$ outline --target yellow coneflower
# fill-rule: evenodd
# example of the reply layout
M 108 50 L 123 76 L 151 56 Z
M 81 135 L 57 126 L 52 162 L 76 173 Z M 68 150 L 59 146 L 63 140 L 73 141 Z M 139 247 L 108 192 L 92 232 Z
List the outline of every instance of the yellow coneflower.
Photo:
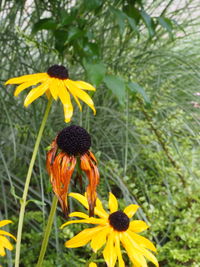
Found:
M 47 159 L 46 164 L 48 173 L 49 173 L 54 192 L 57 196 L 60 202 L 63 211 L 66 215 L 68 213 L 67 196 L 69 184 L 76 165 L 78 164 L 78 168 L 83 171 L 84 171 L 89 181 L 87 188 L 87 197 L 89 205 L 89 212 L 92 216 L 97 196 L 96 192 L 96 188 L 99 182 L 99 174 L 97 166 L 97 162 L 95 157 L 89 149 L 91 145 L 91 138 L 87 131 L 83 128 L 75 125 L 70 126 L 65 128 L 60 132 L 52 143 L 51 148 L 47 154 Z M 82 185 L 81 175 L 82 174 L 78 173 L 78 177 Z
M 69 248 L 74 248 L 84 246 L 89 242 L 95 253 L 104 246 L 103 255 L 108 267 L 114 267 L 118 258 L 119 267 L 126 267 L 122 255 L 120 241 L 125 249 L 131 261 L 135 267 L 147 267 L 146 259 L 154 263 L 158 267 L 158 262 L 155 256 L 150 251 L 156 252 L 156 249 L 152 242 L 146 238 L 138 234 L 148 228 L 148 226 L 144 221 L 138 220 L 130 220 L 136 212 L 139 207 L 138 205 L 132 204 L 128 206 L 122 211 L 118 210 L 118 202 L 114 195 L 110 192 L 109 197 L 109 205 L 110 213 L 106 212 L 100 200 L 97 197 L 96 206 L 93 213 L 99 217 L 99 218 L 90 217 L 86 214 L 82 212 L 73 212 L 68 216 L 73 217 L 78 217 L 82 219 L 78 220 L 73 220 L 65 223 L 60 227 L 62 228 L 70 224 L 79 223 L 85 223 L 98 225 L 92 228 L 88 228 L 84 230 L 65 243 L 65 246 Z M 68 195 L 77 200 L 87 209 L 89 208 L 86 197 L 77 193 L 71 193 Z
M 6 236 L 12 237 L 16 242 L 16 238 L 13 235 L 6 231 L 2 230 L 0 230 L 0 256 L 5 256 L 6 254 L 5 249 L 11 250 L 13 249 L 13 245 L 10 242 Z M 12 223 L 12 221 L 10 220 L 4 220 L 0 221 L 0 227 L 2 227 L 10 223 Z
M 20 84 L 16 89 L 14 93 L 15 96 L 18 96 L 20 92 L 33 85 L 41 84 L 31 90 L 26 97 L 24 103 L 25 108 L 34 101 L 45 93 L 49 96 L 50 94 L 56 101 L 59 97 L 64 107 L 65 122 L 69 122 L 73 114 L 73 108 L 70 97 L 70 93 L 73 96 L 79 107 L 81 111 L 82 108 L 78 98 L 84 102 L 93 110 L 95 115 L 96 112 L 93 101 L 90 97 L 84 90 L 88 90 L 95 91 L 96 89 L 90 84 L 83 81 L 74 81 L 69 79 L 68 70 L 64 66 L 58 65 L 53 65 L 48 69 L 47 73 L 41 73 L 31 74 L 9 79 L 5 84 Z

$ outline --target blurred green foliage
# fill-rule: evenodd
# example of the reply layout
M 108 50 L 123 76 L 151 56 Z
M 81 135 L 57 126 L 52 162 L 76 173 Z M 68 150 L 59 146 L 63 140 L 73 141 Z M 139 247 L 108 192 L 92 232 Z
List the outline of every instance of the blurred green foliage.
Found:
M 76 107 L 72 123 L 81 125 L 89 131 L 92 137 L 92 150 L 98 158 L 101 180 L 98 191 L 100 197 L 105 203 L 111 190 L 119 200 L 121 208 L 130 203 L 138 203 L 141 207 L 137 217 L 148 222 L 152 226 L 144 234 L 157 245 L 160 266 L 185 266 L 198 267 L 200 260 L 199 251 L 200 231 L 199 222 L 200 218 L 199 147 L 199 102 L 197 94 L 199 87 L 199 40 L 198 36 L 199 16 L 195 12 L 200 6 L 195 0 L 190 0 L 187 4 L 182 1 L 166 1 L 116 0 L 44 1 L 7 1 L 0 2 L 1 21 L 0 26 L 1 84 L 0 97 L 1 120 L 0 177 L 0 218 L 13 220 L 14 224 L 10 226 L 10 231 L 16 234 L 19 208 L 19 200 L 23 191 L 24 180 L 40 122 L 47 102 L 45 97 L 40 98 L 26 110 L 23 106 L 24 91 L 19 98 L 13 98 L 13 87 L 6 88 L 3 84 L 8 78 L 29 73 L 44 72 L 53 64 L 62 64 L 68 67 L 71 78 L 77 80 L 87 80 L 98 88 L 93 96 L 97 112 L 95 117 L 84 104 L 82 114 Z M 27 206 L 23 236 L 21 266 L 31 267 L 36 263 L 45 226 L 51 203 L 51 186 L 45 168 L 45 159 L 46 149 L 59 131 L 65 126 L 62 107 L 59 102 L 54 102 L 34 169 L 29 195 L 30 202 Z M 85 262 L 92 255 L 89 247 L 77 249 L 64 249 L 64 242 L 84 227 L 79 225 L 72 225 L 61 231 L 59 227 L 65 221 L 59 208 L 45 259 L 44 267 L 59 266 L 85 266 Z M 6 258 L 0 260 L 6 266 L 12 267 L 14 255 L 8 252 Z M 75 203 L 70 202 L 71 210 L 78 208 Z M 71 190 L 81 191 L 72 184 Z M 98 256 L 99 266 L 105 265 Z M 125 257 L 128 266 L 129 260 Z

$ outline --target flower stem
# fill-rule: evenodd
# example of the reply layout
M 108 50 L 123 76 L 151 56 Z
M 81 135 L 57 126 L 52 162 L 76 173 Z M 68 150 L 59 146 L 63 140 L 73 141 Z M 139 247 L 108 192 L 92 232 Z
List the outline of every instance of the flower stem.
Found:
M 58 199 L 55 194 L 52 202 L 51 209 L 47 224 L 43 239 L 42 246 L 41 248 L 39 258 L 36 267 L 41 267 L 43 262 L 44 257 L 46 250 L 49 238 L 50 233 L 52 228 L 53 221 L 56 210 Z
M 16 247 L 15 262 L 15 267 L 19 267 L 20 255 L 21 242 L 22 234 L 23 223 L 24 219 L 25 209 L 27 202 L 27 198 L 30 181 L 35 161 L 39 146 L 42 136 L 43 131 L 47 120 L 50 109 L 52 102 L 52 97 L 51 97 L 48 102 L 43 119 L 38 133 L 34 148 L 27 175 L 24 187 L 23 195 L 21 200 L 20 201 L 21 206 L 20 210 L 18 226 L 17 239 Z

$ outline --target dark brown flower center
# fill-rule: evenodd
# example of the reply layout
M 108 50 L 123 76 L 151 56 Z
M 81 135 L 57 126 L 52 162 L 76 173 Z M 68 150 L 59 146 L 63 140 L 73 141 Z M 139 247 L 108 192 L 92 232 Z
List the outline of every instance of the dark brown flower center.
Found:
M 50 67 L 47 72 L 49 76 L 56 78 L 62 79 L 66 79 L 70 76 L 68 76 L 68 71 L 64 66 L 60 65 L 54 65 Z
M 128 217 L 124 212 L 120 211 L 116 211 L 116 212 L 110 214 L 109 218 L 109 222 L 112 227 L 117 231 L 121 232 L 122 231 L 126 231 L 128 229 L 130 221 Z
M 73 125 L 70 126 L 65 128 L 58 134 L 57 139 L 57 143 L 58 147 L 68 154 L 76 156 L 77 155 L 82 155 L 88 151 L 91 145 L 91 138 L 88 132 L 83 128 L 79 126 Z

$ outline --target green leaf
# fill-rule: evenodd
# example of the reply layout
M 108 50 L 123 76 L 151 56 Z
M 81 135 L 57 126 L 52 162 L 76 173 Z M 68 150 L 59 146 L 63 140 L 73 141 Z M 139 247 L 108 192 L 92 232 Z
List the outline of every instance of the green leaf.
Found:
M 111 12 L 114 14 L 120 30 L 120 34 L 122 35 L 125 29 L 125 24 L 126 14 L 120 10 L 116 9 L 112 7 L 110 7 Z
M 149 105 L 150 104 L 150 100 L 143 87 L 141 87 L 138 83 L 134 82 L 129 82 L 128 84 L 128 88 L 129 88 L 131 92 L 135 93 L 139 93 L 142 97 L 145 102 L 145 103 Z
M 146 25 L 149 32 L 150 37 L 153 37 L 155 35 L 154 24 L 152 18 L 143 10 L 142 9 L 141 14 L 142 18 L 145 24 Z
M 57 26 L 57 23 L 51 18 L 45 18 L 43 19 L 42 19 L 37 22 L 33 25 L 32 32 L 34 34 L 38 31 L 45 29 L 48 30 L 55 30 Z
M 167 18 L 163 17 L 162 18 L 161 16 L 157 18 L 158 23 L 165 29 L 167 30 L 171 38 L 173 37 L 172 31 L 173 29 L 173 25 L 171 20 Z
M 101 83 L 104 78 L 106 72 L 106 68 L 104 64 L 102 62 L 93 64 L 94 63 L 89 63 L 85 60 L 84 59 L 83 63 L 87 73 L 88 77 L 95 86 L 97 86 Z
M 118 100 L 120 104 L 124 104 L 125 100 L 125 94 L 126 86 L 124 80 L 117 76 L 111 75 L 106 75 L 106 78 L 105 76 L 104 81 L 106 85 L 118 99 Z
M 79 28 L 75 27 L 71 27 L 68 33 L 68 41 L 71 41 L 83 36 L 84 36 L 85 32 L 80 30 Z
M 102 0 L 84 0 L 83 3 L 84 9 L 88 11 L 94 10 L 95 9 L 101 6 L 103 2 Z

